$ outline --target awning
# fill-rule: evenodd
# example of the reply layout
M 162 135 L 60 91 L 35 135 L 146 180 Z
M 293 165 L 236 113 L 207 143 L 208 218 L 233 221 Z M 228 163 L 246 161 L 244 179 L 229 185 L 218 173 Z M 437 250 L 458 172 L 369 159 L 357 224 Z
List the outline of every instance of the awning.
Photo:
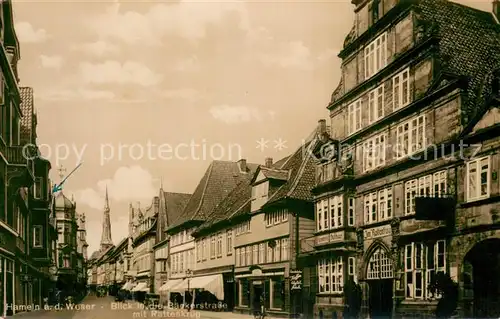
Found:
M 145 292 L 149 291 L 149 286 L 148 288 L 146 283 L 142 282 L 143 283 L 139 283 L 136 287 L 131 290 L 132 292 L 136 292 L 140 291 Z
M 126 282 L 121 288 L 123 290 L 131 290 L 133 286 L 134 285 L 130 282 Z
M 223 278 L 222 274 L 215 274 L 217 275 L 212 275 L 196 277 L 191 278 L 189 284 L 189 289 L 202 289 L 208 291 L 218 298 L 218 300 L 224 300 L 224 289 Z
M 178 285 L 184 280 L 180 279 L 172 279 L 170 280 L 169 280 L 163 285 L 159 288 L 159 291 L 170 291 Z
M 174 286 L 170 287 L 170 292 L 175 292 L 184 293 L 188 288 L 188 279 L 184 279 L 179 283 Z

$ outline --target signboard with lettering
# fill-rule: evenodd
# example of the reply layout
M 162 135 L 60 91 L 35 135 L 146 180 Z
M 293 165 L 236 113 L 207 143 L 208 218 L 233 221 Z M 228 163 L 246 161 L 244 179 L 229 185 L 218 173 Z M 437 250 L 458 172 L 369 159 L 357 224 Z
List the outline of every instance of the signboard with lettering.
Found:
M 364 234 L 363 235 L 365 240 L 368 239 L 374 239 L 376 238 L 388 236 L 392 234 L 392 232 L 391 225 L 384 225 L 378 227 L 367 229 L 364 230 Z
M 292 291 L 297 290 L 301 290 L 302 288 L 302 271 L 300 270 L 291 270 L 290 273 L 290 284 L 291 288 L 290 288 Z
M 344 231 L 339 231 L 341 232 L 335 232 L 318 236 L 316 236 L 315 241 L 315 245 L 320 246 L 318 245 L 323 245 L 331 243 L 339 242 L 344 240 Z

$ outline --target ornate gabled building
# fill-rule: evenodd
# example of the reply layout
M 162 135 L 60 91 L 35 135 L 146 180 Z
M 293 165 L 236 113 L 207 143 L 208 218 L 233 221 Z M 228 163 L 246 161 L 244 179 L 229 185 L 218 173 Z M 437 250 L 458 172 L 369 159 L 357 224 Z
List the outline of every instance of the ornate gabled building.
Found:
M 305 253 L 311 263 L 309 279 L 313 284 L 311 294 L 315 299 L 315 316 L 332 318 L 345 314 L 346 288 L 353 282 L 358 282 L 362 292 L 361 315 L 375 317 L 418 317 L 433 316 L 441 296 L 434 288 L 441 283 L 435 279 L 444 276 L 458 284 L 459 317 L 498 317 L 499 265 L 498 199 L 500 190 L 497 175 L 499 159 L 498 154 L 498 125 L 498 104 L 500 53 L 499 1 L 494 0 L 494 13 L 485 12 L 446 0 L 354 0 L 355 22 L 339 56 L 342 60 L 342 77 L 329 105 L 332 133 L 324 145 L 332 145 L 338 152 L 332 157 L 326 157 L 317 150 L 316 154 L 321 163 L 317 167 L 315 194 L 316 234 Z M 473 140 L 483 147 L 474 154 L 470 147 Z

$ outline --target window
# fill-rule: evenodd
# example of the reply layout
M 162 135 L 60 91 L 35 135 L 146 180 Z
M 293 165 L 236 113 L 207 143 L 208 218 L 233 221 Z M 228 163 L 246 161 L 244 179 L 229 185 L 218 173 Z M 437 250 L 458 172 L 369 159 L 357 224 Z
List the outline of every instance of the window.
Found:
M 184 252 L 183 252 L 181 253 L 180 254 L 180 264 L 179 268 L 181 272 L 183 272 L 185 268 L 184 257 Z
M 265 263 L 265 247 L 264 243 L 260 243 L 259 246 L 259 263 Z
M 34 185 L 34 197 L 37 199 L 41 199 L 42 197 L 42 179 L 41 177 L 37 177 L 35 182 Z
M 348 225 L 350 226 L 354 226 L 355 224 L 355 200 L 353 197 L 349 197 L 348 200 Z
M 432 244 L 426 245 L 422 243 L 412 243 L 405 246 L 404 258 L 406 290 L 405 294 L 406 298 L 424 299 L 425 298 L 431 299 L 440 297 L 441 296 L 431 294 L 428 288 L 436 273 L 441 272 L 446 273 L 446 244 L 443 239 Z
M 70 258 L 68 255 L 64 255 L 63 258 L 63 267 L 65 268 L 69 268 L 71 267 Z
M 361 111 L 361 101 L 360 99 L 349 105 L 348 110 L 348 133 L 351 134 L 356 132 L 361 129 L 362 122 Z
M 381 7 L 380 7 L 382 3 L 381 0 L 373 0 L 372 4 L 369 7 L 370 16 L 371 20 L 371 25 L 375 23 L 379 20 L 379 14 L 381 10 Z
M 406 122 L 402 124 L 397 127 L 397 149 L 396 151 L 398 159 L 408 156 L 416 152 L 423 150 L 425 146 L 425 118 L 423 114 Z
M 281 260 L 283 261 L 287 261 L 289 257 L 288 256 L 288 244 L 289 240 L 288 238 L 285 238 L 281 239 Z
M 370 258 L 368 265 L 367 274 L 367 279 L 389 279 L 393 278 L 393 267 L 392 262 L 389 258 L 385 250 L 378 248 L 374 252 Z
M 236 248 L 235 251 L 236 256 L 235 260 L 235 264 L 238 268 L 241 264 L 240 263 L 240 249 L 238 248 Z
M 268 264 L 269 263 L 273 262 L 273 249 L 269 243 L 267 243 L 267 256 L 266 260 Z
M 196 245 L 197 262 L 200 262 L 202 259 L 202 253 L 201 246 L 201 242 L 197 242 Z
M 410 96 L 409 73 L 409 68 L 396 75 L 393 79 L 393 110 L 397 110 L 409 104 L 410 100 Z
M 386 145 L 386 134 L 381 134 L 368 140 L 363 143 L 363 172 L 367 172 L 381 166 L 385 165 Z
M 343 195 L 338 195 L 332 197 L 321 200 L 316 203 L 317 225 L 319 231 L 327 230 L 332 229 L 336 229 L 342 227 L 343 223 L 342 219 L 343 219 L 342 211 L 343 207 Z
M 218 233 L 217 238 L 217 248 L 216 246 L 217 253 L 217 257 L 222 257 L 222 233 Z
M 236 227 L 236 236 L 243 235 L 241 234 L 249 233 L 250 231 L 250 220 L 241 223 L 237 226 Z
M 370 92 L 368 96 L 369 96 L 369 122 L 370 124 L 375 122 L 383 117 L 384 113 L 384 87 L 385 86 L 381 85 L 380 86 Z
M 336 257 L 334 258 L 322 259 L 318 261 L 318 269 L 319 291 L 321 293 L 341 293 L 343 290 L 343 265 L 341 257 Z
M 43 239 L 43 230 L 42 226 L 38 225 L 35 225 L 33 228 L 33 247 L 42 247 Z
M 405 184 L 405 215 L 415 214 L 415 199 L 417 196 L 424 197 L 429 197 L 433 196 L 438 197 L 445 196 L 447 189 L 447 171 L 443 170 L 432 174 L 421 177 L 420 178 L 408 181 Z
M 354 257 L 349 257 L 348 260 L 348 278 L 349 280 L 357 283 L 356 268 L 356 258 Z
M 378 72 L 387 65 L 387 37 L 386 33 L 383 33 L 365 48 L 365 79 L 369 78 Z
M 373 223 L 385 220 L 392 218 L 392 188 L 388 188 L 375 192 L 365 195 L 364 199 L 365 217 L 365 224 Z
M 226 234 L 227 246 L 227 255 L 231 255 L 232 253 L 233 248 L 232 237 L 232 230 L 227 230 Z
M 270 281 L 270 284 L 271 288 L 269 289 L 271 294 L 270 299 L 270 304 L 269 308 L 277 310 L 282 310 L 284 306 L 285 295 L 284 294 L 284 278 L 282 277 L 272 277 Z
M 275 262 L 279 262 L 280 260 L 281 244 L 281 240 L 277 239 L 279 240 L 275 240 L 274 244 L 274 248 L 273 257 L 274 257 L 273 261 Z
M 265 218 L 267 227 L 280 224 L 285 222 L 288 221 L 288 211 L 284 210 L 277 210 L 279 211 L 269 212 L 271 213 L 266 213 Z
M 202 259 L 203 261 L 207 260 L 207 247 L 206 243 L 207 239 L 205 238 L 203 239 L 202 240 Z
M 490 157 L 485 157 L 478 159 L 474 160 L 467 163 L 467 179 L 466 183 L 467 187 L 467 201 L 471 201 L 483 199 L 489 197 L 490 193 L 491 182 L 490 171 Z
M 239 289 L 238 297 L 239 295 L 239 305 L 243 307 L 245 307 L 249 306 L 250 302 L 250 287 L 248 279 L 243 278 L 239 280 L 238 291 Z
M 258 250 L 258 246 L 257 244 L 252 246 L 253 253 L 252 260 L 252 264 L 259 264 L 259 257 Z

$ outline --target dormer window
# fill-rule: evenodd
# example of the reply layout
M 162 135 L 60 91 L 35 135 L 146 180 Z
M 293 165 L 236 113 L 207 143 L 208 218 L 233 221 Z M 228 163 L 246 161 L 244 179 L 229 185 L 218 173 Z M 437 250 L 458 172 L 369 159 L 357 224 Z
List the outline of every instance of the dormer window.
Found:
M 260 207 L 267 202 L 268 197 L 269 183 L 268 181 L 265 181 L 253 186 L 252 191 L 252 211 L 256 211 L 256 210 L 260 209 Z

